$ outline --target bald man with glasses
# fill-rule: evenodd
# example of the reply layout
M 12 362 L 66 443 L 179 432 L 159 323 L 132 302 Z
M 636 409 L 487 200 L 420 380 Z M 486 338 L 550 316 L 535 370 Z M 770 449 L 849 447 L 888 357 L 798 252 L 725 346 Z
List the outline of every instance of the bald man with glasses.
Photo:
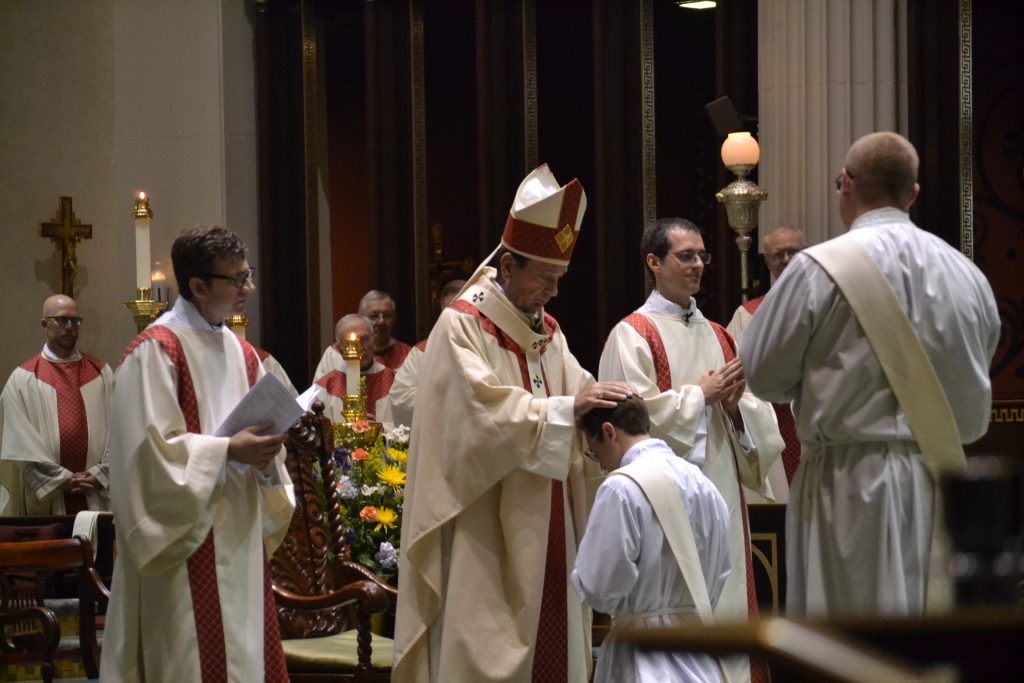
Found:
M 792 410 L 789 403 L 773 403 L 785 447 L 780 459 L 770 468 L 768 475 L 774 502 L 787 503 L 789 496 L 789 488 L 800 462 L 801 447 L 796 431 Z M 771 275 L 771 283 L 777 282 L 794 257 L 806 247 L 804 232 L 786 226 L 779 226 L 764 236 L 764 259 Z M 726 329 L 739 344 L 744 331 L 763 302 L 766 294 L 740 304 Z M 765 502 L 769 500 L 752 491 L 749 502 Z
M 12 372 L 0 398 L 0 511 L 7 516 L 33 516 L 73 514 L 83 510 L 109 510 L 107 462 L 109 404 L 113 386 L 113 372 L 105 362 L 77 351 L 78 334 L 83 321 L 73 298 L 55 294 L 44 301 L 40 323 L 46 339 L 43 349 Z

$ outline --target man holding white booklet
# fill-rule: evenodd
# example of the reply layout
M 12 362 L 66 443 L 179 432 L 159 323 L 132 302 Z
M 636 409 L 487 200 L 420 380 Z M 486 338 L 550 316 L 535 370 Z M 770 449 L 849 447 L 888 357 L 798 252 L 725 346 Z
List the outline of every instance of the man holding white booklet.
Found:
M 101 681 L 182 681 L 186 680 L 287 681 L 267 560 L 286 533 L 295 505 L 291 482 L 280 457 L 285 434 L 267 433 L 269 422 L 241 429 L 227 437 L 214 434 L 265 372 L 252 346 L 235 336 L 222 322 L 227 316 L 242 313 L 254 287 L 243 243 L 233 232 L 217 227 L 186 230 L 172 246 L 172 262 L 181 295 L 173 307 L 131 342 L 115 375 L 111 436 L 111 496 L 119 540 L 101 669 Z

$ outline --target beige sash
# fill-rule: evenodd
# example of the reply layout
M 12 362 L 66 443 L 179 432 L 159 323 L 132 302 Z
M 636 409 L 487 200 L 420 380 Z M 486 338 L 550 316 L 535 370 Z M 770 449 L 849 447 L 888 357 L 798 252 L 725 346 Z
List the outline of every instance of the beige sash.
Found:
M 629 477 L 639 486 L 650 503 L 661 526 L 695 604 L 696 610 L 702 621 L 707 624 L 712 623 L 713 617 L 708 590 L 703 570 L 698 560 L 699 556 L 688 514 L 671 479 L 655 466 L 641 460 L 614 471 L 610 476 L 619 475 Z
M 714 619 L 705 577 L 699 561 L 699 554 L 687 511 L 671 479 L 652 463 L 641 460 L 612 472 L 610 476 L 619 475 L 629 477 L 640 487 L 651 506 L 660 524 L 695 604 L 697 615 L 703 624 L 712 624 Z M 718 657 L 712 657 L 718 665 L 723 683 L 732 683 L 728 673 Z M 683 614 L 678 610 L 666 610 L 675 614 Z
M 888 281 L 864 247 L 852 235 L 848 234 L 804 250 L 830 275 L 845 297 L 870 344 L 903 411 L 935 483 L 942 473 L 963 469 L 966 461 L 956 422 L 949 403 L 933 367 Z

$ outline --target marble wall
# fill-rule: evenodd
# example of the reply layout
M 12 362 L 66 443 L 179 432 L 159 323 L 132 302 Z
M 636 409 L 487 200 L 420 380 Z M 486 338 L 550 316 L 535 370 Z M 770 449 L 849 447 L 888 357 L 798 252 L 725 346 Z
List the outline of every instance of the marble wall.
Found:
M 38 321 L 41 301 L 60 290 L 53 244 L 38 236 L 38 224 L 54 218 L 60 195 L 72 195 L 77 217 L 93 226 L 93 238 L 78 246 L 79 272 L 74 293 L 85 321 L 80 334 L 80 348 L 114 364 L 136 330 L 121 302 L 134 296 L 134 227 L 131 215 L 134 192 L 144 190 L 152 197 L 152 261 L 174 283 L 169 258 L 171 242 L 182 229 L 199 223 L 224 225 L 237 231 L 250 247 L 249 262 L 258 263 L 254 70 L 250 3 L 243 0 L 161 2 L 154 0 L 116 0 L 80 2 L 53 0 L 5 0 L 0 6 L 0 220 L 4 244 L 0 252 L 0 317 L 6 322 L 0 352 L 0 375 L 6 376 L 13 367 L 41 349 L 43 337 Z M 249 304 L 249 339 L 259 344 L 258 299 Z

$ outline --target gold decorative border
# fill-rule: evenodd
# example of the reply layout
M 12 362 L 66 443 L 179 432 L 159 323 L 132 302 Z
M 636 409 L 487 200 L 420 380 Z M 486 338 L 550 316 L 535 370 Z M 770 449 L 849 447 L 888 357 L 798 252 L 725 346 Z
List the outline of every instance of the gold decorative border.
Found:
M 640 34 L 641 90 L 641 115 L 642 127 L 641 131 L 642 179 L 641 195 L 642 199 L 643 221 L 645 229 L 656 221 L 656 157 L 655 134 L 655 86 L 654 53 L 653 0 L 642 0 L 639 6 Z
M 1010 423 L 1017 424 L 1024 423 L 1024 401 L 1001 401 L 993 405 L 991 416 L 991 423 Z
M 772 596 L 772 615 L 778 615 L 780 608 L 779 564 L 778 533 L 750 533 L 752 558 L 758 561 L 762 564 L 769 579 Z M 758 542 L 768 543 L 770 558 L 759 548 L 754 544 Z
M 425 118 L 424 27 L 421 0 L 409 0 L 409 37 L 411 124 L 412 221 L 414 248 L 414 290 L 416 317 L 417 338 L 424 338 L 428 335 L 431 323 L 429 276 L 428 269 L 430 258 L 427 219 L 427 202 Z
M 973 133 L 972 50 L 972 0 L 961 0 L 959 10 L 959 39 L 960 49 L 959 72 L 959 157 L 960 179 L 960 240 L 961 252 L 973 260 L 974 250 L 973 154 Z
M 539 165 L 538 119 L 536 21 L 535 0 L 522 0 L 522 42 L 523 64 L 523 93 L 524 173 L 528 173 Z
M 319 231 L 319 205 L 317 139 L 318 84 L 317 73 L 317 48 L 315 18 L 311 0 L 303 0 L 300 4 L 300 18 L 302 43 L 301 64 L 303 120 L 305 229 L 307 278 L 306 283 L 307 309 L 307 354 L 310 359 L 317 358 L 320 350 L 319 341 L 321 337 L 320 304 Z

